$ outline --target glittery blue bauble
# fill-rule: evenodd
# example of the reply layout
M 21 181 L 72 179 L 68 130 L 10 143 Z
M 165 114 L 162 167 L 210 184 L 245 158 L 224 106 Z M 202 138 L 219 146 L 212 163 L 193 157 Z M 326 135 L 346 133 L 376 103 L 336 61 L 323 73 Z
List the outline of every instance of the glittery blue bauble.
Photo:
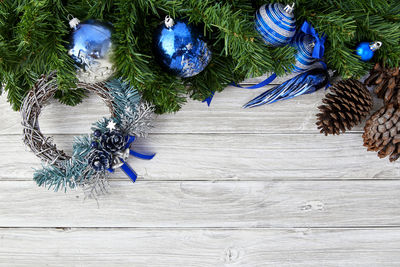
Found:
M 272 46 L 283 46 L 291 42 L 296 30 L 296 20 L 292 12 L 292 7 L 288 6 L 284 6 L 278 3 L 273 3 L 275 4 L 264 5 L 256 12 L 255 29 L 259 32 L 263 39 L 266 44 Z
M 194 76 L 204 70 L 211 60 L 211 52 L 208 48 L 207 45 L 202 36 L 193 26 L 183 21 L 175 21 L 174 25 L 168 28 L 164 23 L 157 28 L 154 35 L 154 51 L 157 58 L 164 67 L 176 75 L 185 78 Z
M 297 72 L 296 73 L 305 71 L 309 70 L 311 66 L 315 63 L 316 59 L 312 57 L 312 55 L 314 47 L 314 37 L 310 35 L 305 34 L 301 32 L 299 32 L 295 37 L 293 40 L 293 46 L 297 49 L 297 53 L 295 56 L 296 61 L 294 67 L 293 72 Z
M 79 69 L 77 75 L 78 79 L 83 82 L 94 83 L 104 81 L 113 75 L 113 65 L 110 60 L 112 49 L 112 42 L 111 40 L 112 28 L 111 24 L 104 23 L 94 20 L 88 20 L 77 25 L 72 31 L 70 37 L 70 42 L 68 48 L 69 49 L 68 53 L 74 60 Z
M 356 50 L 357 55 L 359 55 L 363 61 L 368 61 L 372 58 L 374 54 L 374 50 L 372 50 L 369 42 L 363 42 L 359 44 Z

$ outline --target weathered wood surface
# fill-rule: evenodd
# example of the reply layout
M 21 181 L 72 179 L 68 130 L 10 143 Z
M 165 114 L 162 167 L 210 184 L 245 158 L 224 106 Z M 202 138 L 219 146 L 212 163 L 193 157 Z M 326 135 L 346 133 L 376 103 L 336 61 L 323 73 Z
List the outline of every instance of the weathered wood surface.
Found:
M 260 228 L 335 227 L 400 227 L 400 181 L 302 181 L 280 182 L 224 181 L 147 182 L 141 181 L 133 184 L 127 180 L 111 182 L 110 194 L 99 198 L 97 202 L 93 200 L 83 200 L 81 192 L 71 192 L 67 194 L 50 192 L 43 188 L 36 188 L 32 182 L 16 182 L 8 181 L 0 182 L 0 227 L 142 227 L 163 228 L 167 227 L 198 228 Z
M 376 229 L 234 229 L 133 229 L 118 228 L 106 229 L 88 228 L 80 229 L 70 228 L 48 229 L 34 228 L 32 229 L 0 229 L 0 262 L 10 264 L 5 266 L 161 266 L 183 266 L 205 267 L 210 266 L 244 266 L 248 267 L 269 266 L 350 266 L 399 266 L 400 262 L 400 228 Z
M 246 90 L 231 87 L 216 95 L 210 108 L 199 102 L 189 101 L 179 113 L 157 116 L 153 131 L 146 140 L 138 140 L 136 150 L 157 152 L 157 156 L 151 162 L 131 158 L 130 162 L 139 175 L 138 183 L 132 184 L 122 172 L 117 172 L 111 182 L 110 194 L 96 200 L 84 200 L 82 192 L 55 193 L 36 186 L 32 180 L 33 168 L 40 168 L 40 161 L 22 145 L 20 113 L 12 112 L 4 96 L 0 97 L 0 241 L 0 266 L 255 266 L 398 266 L 400 262 L 400 164 L 378 159 L 374 153 L 365 151 L 361 140 L 362 124 L 345 135 L 325 137 L 319 134 L 315 126 L 315 115 L 325 91 L 249 110 L 240 109 L 242 105 L 266 89 Z M 108 110 L 94 95 L 76 107 L 66 107 L 54 101 L 44 109 L 39 121 L 44 134 L 54 135 L 54 142 L 67 152 L 71 152 L 72 136 L 89 133 L 91 124 L 103 116 L 108 116 Z M 251 84 L 263 79 L 256 78 L 246 81 Z M 375 110 L 381 102 L 375 101 Z M 274 84 L 284 81 L 278 78 Z
M 367 152 L 362 145 L 362 139 L 360 134 L 351 134 L 327 137 L 319 134 L 229 134 L 152 134 L 145 140 L 139 140 L 135 146 L 138 151 L 153 151 L 158 153 L 152 161 L 145 161 L 131 157 L 129 161 L 139 175 L 139 180 L 278 180 L 302 180 L 306 178 L 321 179 L 331 179 L 338 178 L 343 179 L 396 178 L 400 176 L 400 169 L 398 164 L 390 162 L 386 159 L 378 159 L 375 152 Z M 0 170 L 0 180 L 8 179 L 15 179 L 32 180 L 32 168 L 40 168 L 41 162 L 24 146 L 19 135 L 0 135 Z M 73 135 L 55 135 L 54 142 L 66 152 L 71 153 Z M 125 173 L 118 172 L 112 177 L 125 179 Z
M 239 133 L 320 133 L 315 125 L 318 106 L 322 104 L 321 100 L 326 92 L 322 89 L 313 94 L 301 96 L 287 101 L 283 101 L 272 104 L 250 109 L 241 109 L 243 104 L 260 94 L 266 89 L 248 90 L 229 87 L 221 93 L 216 94 L 210 107 L 204 103 L 190 100 L 178 113 L 158 116 L 152 133 L 159 133 Z M 93 96 L 84 100 L 83 104 L 73 107 L 66 107 L 55 100 L 51 101 L 51 105 L 45 107 L 40 118 L 40 126 L 44 133 L 51 134 L 80 134 L 89 132 L 91 124 L 100 118 L 109 114 L 108 110 L 98 97 Z M 0 134 L 21 134 L 20 116 L 18 112 L 13 112 L 2 96 L 0 103 L 0 110 L 3 110 L 1 118 L 3 126 L 0 130 Z M 351 132 L 361 133 L 363 125 L 354 128 Z M 380 106 L 381 101 L 375 98 L 375 109 Z

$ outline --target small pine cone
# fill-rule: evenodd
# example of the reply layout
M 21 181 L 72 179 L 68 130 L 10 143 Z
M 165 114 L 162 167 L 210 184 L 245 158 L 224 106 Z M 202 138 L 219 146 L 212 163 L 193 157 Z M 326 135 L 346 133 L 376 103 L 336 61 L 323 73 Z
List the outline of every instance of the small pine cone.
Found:
M 383 158 L 389 156 L 390 162 L 396 161 L 400 156 L 400 109 L 398 103 L 391 103 L 386 105 L 379 110 L 370 117 L 367 121 L 364 130 L 363 138 L 364 142 L 364 146 L 366 146 L 369 151 L 374 151 L 378 152 L 378 157 Z
M 400 90 L 400 72 L 399 68 L 384 68 L 380 63 L 376 63 L 374 67 L 370 72 L 369 77 L 365 80 L 364 84 L 368 86 L 375 86 L 374 91 L 379 98 L 383 99 L 385 104 L 392 102 L 394 98 Z
M 321 113 L 317 114 L 317 125 L 320 132 L 326 135 L 331 134 L 338 134 L 343 133 L 358 124 L 368 115 L 371 110 L 373 105 L 371 93 L 368 90 L 362 83 L 354 79 L 348 79 L 339 82 L 330 88 L 331 92 L 327 94 L 323 100 L 324 105 L 318 107 Z

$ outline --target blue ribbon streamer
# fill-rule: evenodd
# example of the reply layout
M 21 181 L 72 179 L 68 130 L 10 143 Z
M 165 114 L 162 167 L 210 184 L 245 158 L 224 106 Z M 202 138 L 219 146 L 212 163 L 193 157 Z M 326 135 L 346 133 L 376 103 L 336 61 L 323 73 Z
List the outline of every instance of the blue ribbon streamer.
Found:
M 323 57 L 325 49 L 324 44 L 326 39 L 326 35 L 324 34 L 321 35 L 321 38 L 316 31 L 311 25 L 309 22 L 305 21 L 302 26 L 301 28 L 301 32 L 302 31 L 306 34 L 312 35 L 315 39 L 316 42 L 312 54 L 313 58 L 320 59 Z
M 277 76 L 274 72 L 272 75 L 267 78 L 263 81 L 255 85 L 248 87 L 243 87 L 234 83 L 234 82 L 230 84 L 230 85 L 241 88 L 246 89 L 256 89 L 261 88 L 269 84 L 276 79 Z M 210 106 L 212 100 L 215 92 L 212 92 L 211 96 L 202 101 L 203 103 L 206 102 L 207 102 L 207 105 Z
M 135 182 L 137 178 L 137 175 L 135 171 L 131 168 L 129 164 L 125 162 L 123 158 L 119 158 L 123 164 L 121 167 L 120 167 L 125 174 L 130 177 L 133 182 Z M 129 154 L 138 158 L 145 160 L 150 160 L 154 158 L 155 154 L 148 155 L 139 153 L 131 149 L 129 150 Z M 128 136 L 127 145 L 126 143 L 125 149 L 129 148 L 131 145 L 135 140 L 136 139 L 135 136 Z M 112 173 L 114 172 L 114 169 L 110 168 L 107 170 Z
M 261 88 L 269 84 L 276 79 L 277 76 L 274 72 L 272 75 L 267 78 L 263 81 L 255 85 L 248 87 L 243 87 L 234 83 L 232 83 L 233 86 L 245 89 L 256 89 Z
M 325 49 L 324 45 L 326 40 L 326 35 L 322 34 L 320 38 L 318 34 L 316 31 L 311 25 L 309 22 L 305 21 L 301 27 L 301 31 L 302 31 L 306 34 L 312 35 L 315 39 L 315 45 L 312 54 L 313 58 L 320 59 L 323 57 Z M 234 86 L 245 89 L 258 89 L 263 87 L 269 84 L 273 81 L 274 81 L 277 76 L 274 72 L 272 75 L 267 78 L 263 81 L 255 85 L 248 87 L 243 87 L 234 83 L 230 84 Z M 202 101 L 204 103 L 205 101 L 209 107 L 211 103 L 214 95 L 214 92 L 212 92 L 211 96 Z M 327 87 L 331 86 L 328 82 Z
M 206 102 L 209 107 L 211 103 L 215 93 L 214 90 L 211 95 L 204 100 L 203 99 L 202 103 Z

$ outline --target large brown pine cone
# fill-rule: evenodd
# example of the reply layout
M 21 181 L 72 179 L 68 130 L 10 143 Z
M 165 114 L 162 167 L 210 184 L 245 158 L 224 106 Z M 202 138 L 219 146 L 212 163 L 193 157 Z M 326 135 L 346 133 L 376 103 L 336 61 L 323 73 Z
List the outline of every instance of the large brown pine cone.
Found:
M 374 67 L 370 72 L 369 77 L 365 80 L 364 84 L 368 86 L 375 86 L 374 91 L 379 98 L 383 99 L 385 104 L 392 102 L 393 98 L 396 96 L 398 91 L 400 91 L 400 73 L 399 68 L 384 68 L 380 63 L 376 63 Z
M 326 135 L 331 134 L 338 134 L 343 133 L 361 122 L 369 113 L 373 105 L 371 93 L 368 90 L 362 83 L 354 79 L 347 79 L 337 83 L 330 88 L 331 92 L 327 94 L 323 100 L 324 105 L 318 107 L 321 113 L 317 114 L 317 125 L 320 132 Z
M 378 151 L 378 157 L 382 158 L 389 156 L 390 162 L 396 161 L 400 156 L 400 112 L 399 103 L 396 103 L 396 101 L 392 101 L 392 103 L 387 104 L 371 116 L 367 121 L 364 130 L 363 138 L 364 142 L 364 146 L 368 147 L 368 151 Z M 400 93 L 396 95 L 399 100 L 400 97 Z

